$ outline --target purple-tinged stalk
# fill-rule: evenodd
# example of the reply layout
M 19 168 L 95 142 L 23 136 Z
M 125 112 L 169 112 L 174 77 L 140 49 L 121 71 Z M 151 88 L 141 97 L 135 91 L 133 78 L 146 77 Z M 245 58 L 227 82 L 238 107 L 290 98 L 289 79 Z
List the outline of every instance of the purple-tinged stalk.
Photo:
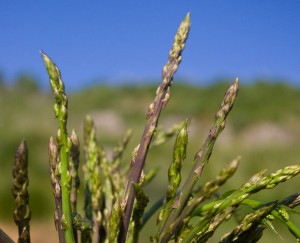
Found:
M 62 203 L 62 211 L 63 213 L 61 221 L 65 236 L 66 243 L 70 243 L 74 242 L 74 236 L 73 232 L 71 212 L 70 193 L 70 184 L 71 180 L 69 172 L 69 158 L 71 146 L 71 142 L 68 136 L 67 128 L 68 108 L 68 102 L 63 81 L 62 81 L 60 72 L 55 64 L 47 55 L 42 52 L 41 54 L 50 79 L 50 85 L 54 95 L 55 100 L 54 109 L 55 115 L 58 121 L 58 125 L 59 127 L 57 139 L 58 144 L 60 153 L 59 157 L 60 161 L 61 177 Z
M 185 46 L 190 27 L 190 16 L 188 12 L 186 17 L 182 22 L 176 34 L 172 48 L 169 54 L 169 62 L 163 67 L 162 76 L 163 81 L 157 90 L 155 99 L 150 105 L 148 110 L 147 121 L 139 146 L 133 167 L 132 167 L 124 194 L 123 194 L 124 214 L 120 225 L 119 242 L 125 242 L 127 236 L 128 228 L 131 217 L 134 200 L 134 191 L 133 184 L 138 183 L 144 166 L 149 147 L 156 129 L 159 117 L 162 110 L 166 105 L 169 99 L 170 93 L 170 85 L 172 84 L 173 76 L 177 70 L 182 59 L 181 54 Z
M 31 216 L 31 212 L 29 208 L 29 196 L 27 188 L 29 183 L 28 174 L 28 152 L 25 140 L 23 140 L 19 146 L 16 152 L 15 157 L 13 171 L 13 185 L 12 190 L 14 198 L 15 198 L 16 208 L 14 212 L 14 220 L 18 228 L 18 236 L 19 234 L 18 241 L 20 243 L 30 243 L 30 226 L 29 224 Z

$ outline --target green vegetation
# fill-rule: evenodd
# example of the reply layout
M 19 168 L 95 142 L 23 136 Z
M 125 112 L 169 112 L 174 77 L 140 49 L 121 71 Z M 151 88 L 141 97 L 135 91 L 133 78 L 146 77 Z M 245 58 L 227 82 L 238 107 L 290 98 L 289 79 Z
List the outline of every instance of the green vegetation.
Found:
M 30 242 L 29 229 L 30 210 L 34 218 L 47 217 L 55 211 L 55 223 L 60 242 L 79 242 L 79 230 L 82 242 L 103 242 L 107 239 L 111 242 L 138 242 L 148 242 L 151 235 L 151 242 L 167 242 L 172 239 L 178 242 L 204 242 L 213 237 L 213 241 L 228 242 L 256 242 L 265 234 L 267 226 L 275 239 L 280 239 L 276 232 L 276 222 L 280 222 L 279 234 L 288 239 L 300 239 L 299 218 L 293 218 L 294 209 L 299 203 L 299 193 L 293 194 L 298 189 L 292 186 L 299 183 L 299 178 L 288 181 L 300 173 L 299 159 L 300 123 L 300 90 L 285 85 L 260 82 L 250 85 L 242 85 L 240 94 L 236 100 L 239 87 L 238 79 L 231 84 L 221 83 L 205 87 L 197 87 L 174 84 L 170 90 L 174 74 L 178 68 L 190 25 L 188 15 L 179 28 L 166 65 L 163 69 L 163 80 L 157 89 L 153 86 L 98 87 L 71 94 L 67 98 L 58 68 L 46 55 L 42 54 L 50 79 L 50 85 L 54 94 L 54 116 L 52 110 L 53 96 L 35 89 L 25 89 L 0 87 L 2 115 L 0 143 L 2 147 L 2 161 L 0 170 L 3 175 L 10 174 L 12 169 L 11 160 L 20 138 L 25 137 L 28 145 L 23 140 L 15 155 L 13 192 L 16 202 L 15 221 L 19 228 L 19 242 Z M 12 216 L 14 202 L 10 198 L 11 179 L 1 175 L 0 202 L 0 214 L 7 218 Z M 55 142 L 52 137 L 57 129 L 53 115 L 59 124 Z M 0 235 L 1 239 L 10 242 L 2 229 Z M 222 134 L 229 113 L 234 103 L 234 111 L 229 116 L 225 130 Z M 74 130 L 70 133 L 69 127 L 78 128 L 78 136 Z M 282 232 L 282 226 L 289 230 L 290 234 Z M 267 189 L 273 189 L 266 193 L 258 193 Z M 153 223 L 158 213 L 157 226 Z M 86 113 L 90 114 L 83 123 Z M 163 116 L 157 123 L 163 109 Z M 121 133 L 126 134 L 120 139 Z M 81 148 L 79 140 L 83 141 Z M 30 193 L 29 201 L 27 189 Z M 28 176 L 30 184 L 28 189 Z

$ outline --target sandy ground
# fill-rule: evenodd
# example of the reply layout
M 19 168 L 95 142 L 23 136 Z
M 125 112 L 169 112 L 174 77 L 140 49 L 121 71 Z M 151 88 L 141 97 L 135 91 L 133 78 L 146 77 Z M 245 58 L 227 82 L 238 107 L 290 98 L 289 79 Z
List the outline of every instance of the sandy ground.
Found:
M 32 221 L 30 224 L 31 230 L 30 228 L 31 242 L 35 243 L 39 242 L 48 243 L 53 243 L 58 242 L 58 238 L 53 221 L 49 220 L 50 221 Z M 0 221 L 0 228 L 16 242 L 18 237 L 17 226 L 13 224 L 7 224 L 3 222 Z

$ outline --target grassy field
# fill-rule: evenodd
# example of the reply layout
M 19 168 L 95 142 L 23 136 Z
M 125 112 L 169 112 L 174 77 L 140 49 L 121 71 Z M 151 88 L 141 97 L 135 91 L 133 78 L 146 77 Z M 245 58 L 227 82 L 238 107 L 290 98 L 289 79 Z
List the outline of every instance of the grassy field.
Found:
M 280 83 L 272 84 L 265 82 L 258 82 L 250 85 L 241 85 L 240 92 L 236 103 L 228 119 L 227 125 L 216 146 L 210 162 L 204 172 L 203 181 L 214 178 L 218 171 L 240 154 L 242 158 L 242 162 L 234 178 L 229 181 L 225 189 L 236 188 L 256 172 L 266 169 L 270 172 L 291 164 L 298 164 L 300 157 L 300 89 Z M 26 139 L 29 149 L 30 203 L 32 211 L 32 217 L 36 220 L 47 220 L 52 217 L 54 205 L 49 176 L 49 170 L 47 152 L 49 137 L 56 135 L 57 128 L 53 110 L 53 98 L 50 93 L 38 91 L 25 92 L 19 89 L 7 88 L 1 88 L 0 93 L 1 118 L 0 123 L 0 154 L 1 158 L 0 169 L 0 222 L 13 223 L 12 217 L 14 205 L 11 193 L 12 178 L 11 173 L 13 160 L 15 151 L 22 138 Z M 97 127 L 98 139 L 103 145 L 109 154 L 127 128 L 132 128 L 134 132 L 128 151 L 124 158 L 124 165 L 129 164 L 131 151 L 138 144 L 145 122 L 145 118 L 148 106 L 154 97 L 156 86 L 106 86 L 92 87 L 82 91 L 69 94 L 69 131 L 74 128 L 79 134 L 82 142 L 82 125 L 84 116 L 89 113 L 93 118 Z M 204 141 L 216 111 L 228 84 L 220 83 L 205 87 L 188 86 L 175 83 L 172 87 L 170 100 L 160 119 L 160 128 L 167 130 L 174 124 L 179 122 L 186 118 L 190 118 L 188 155 L 184 165 L 184 175 L 186 176 L 195 153 Z M 157 167 L 160 171 L 157 177 L 150 186 L 146 188 L 152 202 L 164 195 L 167 182 L 166 173 L 171 160 L 173 139 L 160 148 L 153 148 L 147 160 L 146 169 Z M 281 199 L 297 191 L 300 182 L 300 178 L 296 178 L 274 190 L 258 194 L 256 198 L 265 201 Z M 151 232 L 146 231 L 145 235 L 146 239 Z

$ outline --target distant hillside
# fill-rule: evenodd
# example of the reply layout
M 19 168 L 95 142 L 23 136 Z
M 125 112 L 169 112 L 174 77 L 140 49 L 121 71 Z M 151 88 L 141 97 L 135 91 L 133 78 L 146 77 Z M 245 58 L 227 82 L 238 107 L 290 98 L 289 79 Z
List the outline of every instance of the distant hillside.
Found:
M 244 85 L 241 82 L 240 92 L 233 112 L 230 119 L 233 124 L 239 129 L 255 122 L 269 121 L 276 122 L 284 122 L 288 119 L 295 119 L 300 118 L 300 89 L 288 85 L 283 83 L 274 83 L 261 82 L 257 83 Z M 134 86 L 112 87 L 104 86 L 106 87 L 94 87 L 75 94 L 71 94 L 71 98 L 74 99 L 73 105 L 78 110 L 85 109 L 112 109 L 120 114 L 124 115 L 127 120 L 138 114 L 145 114 L 148 105 L 155 95 L 156 86 Z M 229 83 L 218 83 L 207 87 L 191 86 L 175 83 L 171 89 L 171 99 L 164 113 L 168 115 L 178 115 L 190 117 L 205 118 L 210 117 L 215 111 Z

